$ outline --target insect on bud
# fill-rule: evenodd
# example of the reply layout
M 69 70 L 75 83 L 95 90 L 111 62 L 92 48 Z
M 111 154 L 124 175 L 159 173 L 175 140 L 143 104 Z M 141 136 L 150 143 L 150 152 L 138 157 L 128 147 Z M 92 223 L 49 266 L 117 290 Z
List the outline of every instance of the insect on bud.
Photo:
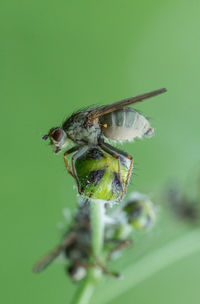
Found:
M 98 148 L 93 148 L 88 151 L 81 157 L 77 160 L 75 164 L 77 173 L 83 193 L 82 194 L 86 196 L 95 199 L 100 199 L 108 201 L 115 201 L 120 200 L 123 195 L 124 195 L 123 191 L 127 178 L 130 164 L 130 160 L 120 155 L 121 183 L 119 178 L 118 169 L 118 160 L 112 156 Z

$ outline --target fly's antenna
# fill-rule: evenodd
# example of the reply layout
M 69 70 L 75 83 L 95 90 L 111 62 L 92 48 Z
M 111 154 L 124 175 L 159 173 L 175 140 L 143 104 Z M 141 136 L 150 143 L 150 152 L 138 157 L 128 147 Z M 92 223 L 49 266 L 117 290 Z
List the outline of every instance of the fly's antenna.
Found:
M 47 134 L 45 134 L 42 138 L 42 140 L 46 141 L 48 139 L 49 135 Z

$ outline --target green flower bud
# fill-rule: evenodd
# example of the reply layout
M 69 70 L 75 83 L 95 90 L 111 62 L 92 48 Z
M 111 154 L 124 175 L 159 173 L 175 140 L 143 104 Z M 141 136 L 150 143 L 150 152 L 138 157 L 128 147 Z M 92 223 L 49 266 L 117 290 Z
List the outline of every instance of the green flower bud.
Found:
M 155 208 L 152 203 L 147 196 L 142 195 L 138 193 L 133 193 L 129 200 L 124 204 L 123 210 L 126 214 L 128 222 L 132 226 L 137 230 L 142 230 L 150 228 L 155 221 L 156 215 Z
M 107 201 L 116 201 L 122 198 L 122 190 L 122 186 L 124 188 L 128 174 L 128 171 L 131 161 L 120 155 L 120 162 L 122 182 L 122 185 L 121 185 L 119 178 L 118 169 L 118 160 L 113 157 L 99 148 L 92 148 L 83 155 L 83 156 L 76 160 L 75 166 L 82 190 L 82 194 L 89 198 L 106 200 Z

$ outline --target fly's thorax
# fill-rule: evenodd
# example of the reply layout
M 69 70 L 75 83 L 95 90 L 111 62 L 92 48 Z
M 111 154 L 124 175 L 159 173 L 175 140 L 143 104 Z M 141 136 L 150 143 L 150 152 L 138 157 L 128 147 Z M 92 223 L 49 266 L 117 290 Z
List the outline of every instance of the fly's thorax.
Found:
M 137 137 L 140 138 L 144 136 L 149 137 L 153 135 L 153 130 L 150 125 L 149 121 L 141 114 L 140 114 L 135 110 L 131 108 L 127 107 L 107 114 L 103 116 L 100 120 L 101 125 L 103 126 L 102 131 L 105 137 L 115 140 L 119 141 L 132 140 Z
M 88 143 L 90 145 L 97 145 L 99 137 L 101 133 L 101 129 L 98 123 L 98 121 L 96 121 L 91 125 L 87 125 L 87 119 L 90 112 L 88 111 L 82 111 L 75 113 L 68 119 L 63 123 L 63 128 L 70 139 L 71 139 L 76 143 L 80 144 L 84 143 Z
M 85 126 L 81 121 L 76 123 L 71 126 L 70 127 L 67 132 L 68 136 L 75 142 L 78 143 L 86 143 L 86 142 L 90 145 L 97 145 L 99 137 L 101 133 L 101 130 L 99 125 L 97 124 L 95 124 L 91 126 Z

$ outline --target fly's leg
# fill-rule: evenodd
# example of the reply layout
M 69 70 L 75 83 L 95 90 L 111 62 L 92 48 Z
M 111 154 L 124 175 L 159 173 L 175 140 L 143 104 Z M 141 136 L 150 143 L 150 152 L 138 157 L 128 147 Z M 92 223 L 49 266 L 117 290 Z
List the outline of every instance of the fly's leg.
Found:
M 116 159 L 117 159 L 118 163 L 118 172 L 119 180 L 122 191 L 122 198 L 125 192 L 124 191 L 122 178 L 121 173 L 121 169 L 120 156 L 118 155 L 119 153 L 116 154 L 116 152 L 112 146 L 104 142 L 100 142 L 99 145 L 102 149 L 102 150 L 106 152 Z
M 118 153 L 119 153 L 129 160 L 130 160 L 130 164 L 127 177 L 126 180 L 124 191 L 125 194 L 127 191 L 127 189 L 130 179 L 133 167 L 133 157 L 129 154 L 128 153 L 114 147 L 113 147 L 116 152 L 118 151 Z
M 79 179 L 77 173 L 75 165 L 76 160 L 82 156 L 88 149 L 88 146 L 82 146 L 84 147 L 79 147 L 79 149 L 72 157 L 72 168 L 73 176 L 75 179 L 77 183 L 79 195 L 80 194 L 82 193 L 82 191 Z
M 125 186 L 124 190 L 122 194 L 122 198 L 123 198 L 123 194 L 125 194 L 127 190 L 128 185 L 130 180 L 131 174 L 133 167 L 133 157 L 129 154 L 117 148 L 112 146 L 107 143 L 102 143 L 111 150 L 119 155 L 122 155 L 129 160 L 130 160 L 130 164 L 127 177 L 126 179 Z
M 70 154 L 75 152 L 81 147 L 77 146 L 75 146 L 73 147 L 64 153 L 64 161 L 68 172 L 74 179 L 74 176 L 71 170 L 67 160 L 66 157 Z

